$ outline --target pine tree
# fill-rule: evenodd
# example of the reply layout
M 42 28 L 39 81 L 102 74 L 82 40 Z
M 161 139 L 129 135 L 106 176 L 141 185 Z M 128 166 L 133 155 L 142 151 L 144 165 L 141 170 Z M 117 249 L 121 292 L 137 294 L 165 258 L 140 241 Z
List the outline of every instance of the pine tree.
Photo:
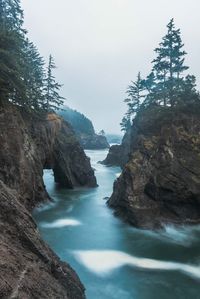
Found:
M 120 124 L 121 128 L 121 131 L 127 132 L 128 130 L 129 128 L 130 130 L 131 124 L 131 120 L 129 116 L 127 115 L 125 115 L 122 120 Z
M 104 130 L 102 129 L 98 134 L 98 135 L 103 136 L 105 136 L 106 135 Z
M 21 9 L 20 0 L 0 0 L 0 15 L 1 29 L 6 30 L 13 30 L 17 31 L 21 33 L 24 33 L 25 31 L 26 30 L 22 29 L 23 21 L 23 10 Z
M 46 102 L 46 108 L 48 111 L 53 110 L 58 110 L 60 106 L 62 106 L 64 102 L 64 98 L 59 95 L 59 91 L 62 86 L 58 83 L 57 83 L 53 74 L 53 71 L 56 67 L 52 55 L 50 55 L 49 58 L 49 62 L 47 72 L 47 76 L 45 80 L 45 89 L 44 87 Z
M 1 103 L 9 100 L 16 102 L 18 95 L 23 98 L 25 89 L 23 78 L 21 72 L 20 63 L 23 45 L 25 32 L 22 27 L 23 23 L 23 13 L 20 6 L 20 1 L 16 0 L 0 0 L 0 99 Z
M 24 53 L 23 51 L 24 56 L 23 63 L 24 61 L 23 70 L 23 74 L 24 80 L 26 87 L 26 94 L 24 99 L 25 101 L 24 105 L 30 110 L 33 109 L 37 110 L 37 111 L 46 109 L 45 108 L 44 96 L 43 92 L 45 76 L 44 65 L 44 60 L 40 55 L 37 49 L 34 44 L 27 39 L 26 40 L 24 48 Z
M 142 93 L 144 89 L 143 81 L 141 78 L 140 72 L 139 71 L 137 78 L 137 79 L 134 83 L 132 80 L 132 83 L 128 88 L 126 93 L 128 94 L 128 98 L 125 99 L 126 104 L 127 102 L 128 107 L 128 111 L 127 113 L 130 117 L 130 118 L 136 114 L 139 110 L 142 102 L 142 100 L 144 97 L 144 95 Z
M 200 103 L 200 95 L 198 91 L 196 89 L 196 80 L 195 76 L 191 75 L 187 75 L 182 81 L 182 85 L 181 83 L 179 90 L 179 94 L 176 96 L 179 97 L 179 105 L 198 104 Z
M 160 42 L 160 47 L 156 48 L 155 51 L 158 55 L 156 59 L 153 60 L 153 71 L 155 72 L 157 83 L 162 91 L 160 95 L 162 101 L 165 106 L 169 104 L 174 107 L 176 100 L 176 92 L 182 82 L 181 75 L 184 71 L 188 69 L 188 67 L 184 65 L 185 58 L 186 52 L 182 49 L 184 45 L 182 42 L 181 37 L 180 29 L 175 29 L 174 20 L 175 19 L 171 19 L 171 20 L 167 26 L 168 32 L 163 38 L 161 44 Z

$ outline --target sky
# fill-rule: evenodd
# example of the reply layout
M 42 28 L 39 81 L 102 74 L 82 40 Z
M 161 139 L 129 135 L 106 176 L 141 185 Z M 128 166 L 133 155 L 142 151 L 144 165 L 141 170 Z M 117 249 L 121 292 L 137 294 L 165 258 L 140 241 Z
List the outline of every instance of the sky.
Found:
M 126 96 L 125 91 L 130 82 L 135 80 L 138 72 L 144 77 L 151 71 L 151 62 L 155 56 L 153 51 L 166 33 L 166 26 L 170 19 L 174 18 L 177 27 L 181 29 L 183 40 L 185 44 L 185 49 L 188 53 L 185 63 L 190 66 L 189 72 L 197 77 L 198 85 L 200 81 L 200 33 L 199 29 L 200 5 L 200 0 L 88 0 L 22 0 L 25 17 L 25 26 L 31 39 L 38 48 L 42 56 L 48 61 L 48 54 L 52 54 L 57 65 L 56 78 L 63 85 L 61 93 L 66 99 L 67 105 L 83 113 L 92 120 L 97 132 L 103 129 L 108 133 L 121 133 L 119 124 L 126 110 L 126 106 L 123 101 Z

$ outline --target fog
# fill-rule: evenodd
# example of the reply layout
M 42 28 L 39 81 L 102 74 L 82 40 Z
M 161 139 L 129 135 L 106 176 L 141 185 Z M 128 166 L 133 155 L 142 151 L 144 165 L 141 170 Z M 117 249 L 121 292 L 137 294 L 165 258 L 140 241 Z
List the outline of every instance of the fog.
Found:
M 25 26 L 28 30 L 30 39 L 37 45 L 40 52 L 47 60 L 50 53 L 54 56 L 57 66 L 56 75 L 59 82 L 63 84 L 62 95 L 67 99 L 66 104 L 82 112 L 92 120 L 97 131 L 101 129 L 111 133 L 120 133 L 120 128 L 119 124 L 126 110 L 126 106 L 123 102 L 126 89 L 131 80 L 135 80 L 137 73 L 141 70 L 142 76 L 146 76 L 151 68 L 151 62 L 154 57 L 153 49 L 157 46 L 166 31 L 166 25 L 173 16 L 177 27 L 181 28 L 182 36 L 188 56 L 186 62 L 190 67 L 189 73 L 196 75 L 199 83 L 200 60 L 198 56 L 200 52 L 199 23 L 200 1 L 197 0 L 97 0 L 23 0 L 22 5 L 25 15 Z

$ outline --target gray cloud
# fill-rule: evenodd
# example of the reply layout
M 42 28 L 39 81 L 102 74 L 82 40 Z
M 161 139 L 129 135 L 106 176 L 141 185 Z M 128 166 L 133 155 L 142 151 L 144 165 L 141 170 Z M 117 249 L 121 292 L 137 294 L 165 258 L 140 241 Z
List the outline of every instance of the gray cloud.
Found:
M 130 81 L 135 79 L 137 72 L 140 70 L 144 76 L 149 72 L 151 67 L 150 63 L 154 56 L 153 50 L 160 41 L 166 30 L 165 28 L 170 18 L 174 17 L 177 25 L 181 30 L 187 53 L 188 51 L 187 64 L 191 67 L 189 72 L 196 75 L 199 81 L 200 60 L 199 55 L 200 51 L 199 32 L 199 18 L 200 4 L 199 0 L 125 0 L 23 0 L 22 5 L 25 12 L 25 25 L 28 29 L 30 38 L 34 41 L 43 56 L 47 59 L 50 52 L 54 56 L 57 66 L 57 79 L 64 84 L 62 93 L 68 100 L 66 104 L 82 112 L 92 119 L 97 130 L 104 128 L 107 132 L 120 132 L 119 123 L 126 109 L 123 100 L 125 96 L 125 90 Z

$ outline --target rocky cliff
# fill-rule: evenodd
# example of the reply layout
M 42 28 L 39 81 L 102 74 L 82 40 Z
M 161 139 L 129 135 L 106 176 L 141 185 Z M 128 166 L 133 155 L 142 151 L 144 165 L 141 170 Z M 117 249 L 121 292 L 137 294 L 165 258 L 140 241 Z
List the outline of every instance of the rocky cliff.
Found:
M 105 160 L 101 162 L 103 164 L 109 166 L 119 166 L 122 168 L 128 161 L 130 152 L 131 130 L 128 130 L 124 136 L 120 145 L 112 145 L 109 150 L 108 154 Z
M 96 150 L 105 149 L 110 147 L 105 136 L 97 135 L 99 134 L 94 134 L 90 135 L 80 134 L 79 137 L 80 142 L 83 148 L 86 149 Z
M 0 109 L 0 226 L 1 230 L 0 243 L 0 298 L 45 298 L 52 299 L 57 298 L 80 299 L 85 298 L 84 293 L 84 288 L 76 274 L 66 263 L 61 262 L 58 258 L 41 239 L 39 233 L 30 213 L 32 209 L 40 202 L 49 199 L 42 178 L 44 168 L 52 168 L 54 172 L 56 182 L 61 185 L 70 188 L 77 186 L 96 186 L 96 180 L 88 158 L 86 157 L 75 136 L 70 126 L 55 114 L 51 114 L 44 120 L 25 114 L 19 108 L 10 105 Z
M 59 111 L 59 115 L 61 115 L 66 121 L 70 123 L 74 130 L 76 134 L 79 141 L 84 149 L 97 149 L 95 150 L 109 148 L 109 144 L 105 136 L 101 135 L 95 133 L 94 127 L 90 119 L 89 119 L 84 115 L 77 111 L 65 106 L 65 107 L 62 108 L 64 109 Z
M 115 209 L 116 214 L 121 216 L 127 221 L 136 227 L 149 228 L 158 228 L 167 223 L 184 224 L 182 223 L 194 224 L 200 222 L 200 120 L 198 112 L 185 111 L 179 112 L 161 111 L 153 110 L 145 112 L 136 119 L 132 127 L 130 139 L 130 153 L 128 163 L 124 166 L 122 174 L 115 183 L 113 194 L 108 202 L 109 206 Z

